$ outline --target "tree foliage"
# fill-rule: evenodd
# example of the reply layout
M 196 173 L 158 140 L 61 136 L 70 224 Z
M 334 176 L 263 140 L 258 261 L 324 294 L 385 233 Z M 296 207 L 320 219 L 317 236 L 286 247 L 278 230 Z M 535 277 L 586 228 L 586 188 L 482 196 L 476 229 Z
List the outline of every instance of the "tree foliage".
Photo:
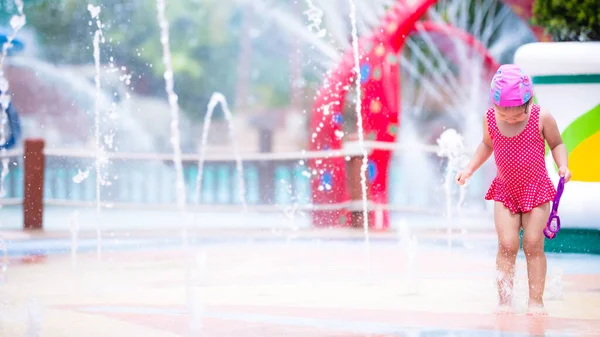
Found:
M 552 36 L 555 41 L 600 41 L 600 0 L 536 0 L 533 9 L 533 23 L 545 28 L 546 32 Z
M 167 15 L 170 26 L 170 45 L 175 78 L 175 87 L 182 108 L 193 118 L 201 118 L 206 110 L 206 104 L 212 92 L 218 91 L 224 94 L 233 106 L 236 100 L 235 93 L 240 57 L 240 38 L 244 38 L 241 25 L 244 7 L 233 1 L 211 0 L 180 0 L 167 2 Z M 106 64 L 111 57 L 118 67 L 125 67 L 132 76 L 132 87 L 140 94 L 164 96 L 163 57 L 155 0 L 103 0 L 95 2 L 101 6 L 100 20 L 103 24 L 103 31 L 106 41 L 101 47 L 102 62 Z M 28 28 L 35 30 L 43 53 L 41 57 L 51 62 L 61 64 L 87 64 L 93 62 L 92 45 L 93 35 L 96 28 L 87 9 L 89 0 L 25 0 L 25 9 Z M 273 60 L 273 40 L 284 44 L 276 31 L 253 41 L 253 53 L 249 71 L 259 75 L 251 77 L 250 94 L 263 104 L 279 106 L 289 101 L 289 94 L 284 84 L 289 81 L 287 60 Z M 1 7 L 2 21 L 7 23 L 9 16 L 15 12 L 7 7 Z

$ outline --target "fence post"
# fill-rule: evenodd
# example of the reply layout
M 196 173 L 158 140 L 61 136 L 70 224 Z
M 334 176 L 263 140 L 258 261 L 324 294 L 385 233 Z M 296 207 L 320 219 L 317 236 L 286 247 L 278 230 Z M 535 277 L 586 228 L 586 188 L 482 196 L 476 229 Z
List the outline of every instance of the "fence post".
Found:
M 43 204 L 45 164 L 44 149 L 45 143 L 43 139 L 26 139 L 24 142 L 24 186 L 23 212 L 23 223 L 24 229 L 43 229 Z
M 275 195 L 276 191 L 275 186 L 275 181 L 274 162 L 267 160 L 260 161 L 258 166 L 259 170 L 260 198 L 261 202 L 265 204 L 272 204 L 275 200 Z M 259 136 L 259 153 L 268 153 L 272 152 L 273 142 L 273 128 L 260 127 L 258 128 Z

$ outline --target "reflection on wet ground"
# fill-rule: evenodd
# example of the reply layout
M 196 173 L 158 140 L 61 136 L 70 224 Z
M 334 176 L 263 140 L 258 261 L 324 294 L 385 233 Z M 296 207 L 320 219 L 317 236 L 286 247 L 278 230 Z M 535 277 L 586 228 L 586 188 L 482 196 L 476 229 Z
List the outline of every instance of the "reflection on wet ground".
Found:
M 24 336 L 29 331 L 40 330 L 42 336 L 135 336 L 158 337 L 181 336 L 318 336 L 333 337 L 434 336 L 438 337 L 503 336 L 600 336 L 600 256 L 549 254 L 546 300 L 549 317 L 529 317 L 524 314 L 527 295 L 524 260 L 519 257 L 514 295 L 516 315 L 498 316 L 492 314 L 495 302 L 494 275 L 495 252 L 473 239 L 473 244 L 450 248 L 423 240 L 414 251 L 392 238 L 371 241 L 370 259 L 361 240 L 323 237 L 319 232 L 275 241 L 271 234 L 251 234 L 234 238 L 213 232 L 209 235 L 198 234 L 195 242 L 187 252 L 170 239 L 152 235 L 107 240 L 100 262 L 92 248 L 92 241 L 80 240 L 81 253 L 68 255 L 69 238 L 14 240 L 10 243 L 11 260 L 0 287 L 0 336 Z

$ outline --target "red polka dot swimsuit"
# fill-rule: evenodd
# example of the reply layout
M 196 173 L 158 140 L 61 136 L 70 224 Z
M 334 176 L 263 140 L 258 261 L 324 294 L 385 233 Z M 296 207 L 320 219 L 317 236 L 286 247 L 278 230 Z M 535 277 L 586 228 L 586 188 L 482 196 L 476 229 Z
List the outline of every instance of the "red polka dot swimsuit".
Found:
M 530 114 L 526 127 L 521 133 L 513 137 L 507 137 L 502 134 L 497 126 L 494 108 L 489 108 L 486 114 L 489 133 L 492 141 L 497 173 L 485 197 L 486 200 L 492 200 L 500 202 L 513 213 L 526 213 L 540 205 L 553 200 L 556 192 L 555 188 L 549 177 L 545 162 L 545 141 L 539 132 L 540 109 L 538 105 L 533 105 Z

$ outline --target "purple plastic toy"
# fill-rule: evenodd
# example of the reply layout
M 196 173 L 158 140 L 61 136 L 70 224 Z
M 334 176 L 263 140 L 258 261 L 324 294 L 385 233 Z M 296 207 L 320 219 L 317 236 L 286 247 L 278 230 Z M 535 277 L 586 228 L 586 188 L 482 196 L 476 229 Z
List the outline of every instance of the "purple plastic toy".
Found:
M 543 231 L 544 235 L 549 239 L 553 239 L 560 230 L 560 218 L 558 215 L 558 208 L 561 196 L 564 190 L 564 177 L 561 177 L 558 184 L 556 194 L 553 202 L 551 214 L 550 215 L 546 227 Z

